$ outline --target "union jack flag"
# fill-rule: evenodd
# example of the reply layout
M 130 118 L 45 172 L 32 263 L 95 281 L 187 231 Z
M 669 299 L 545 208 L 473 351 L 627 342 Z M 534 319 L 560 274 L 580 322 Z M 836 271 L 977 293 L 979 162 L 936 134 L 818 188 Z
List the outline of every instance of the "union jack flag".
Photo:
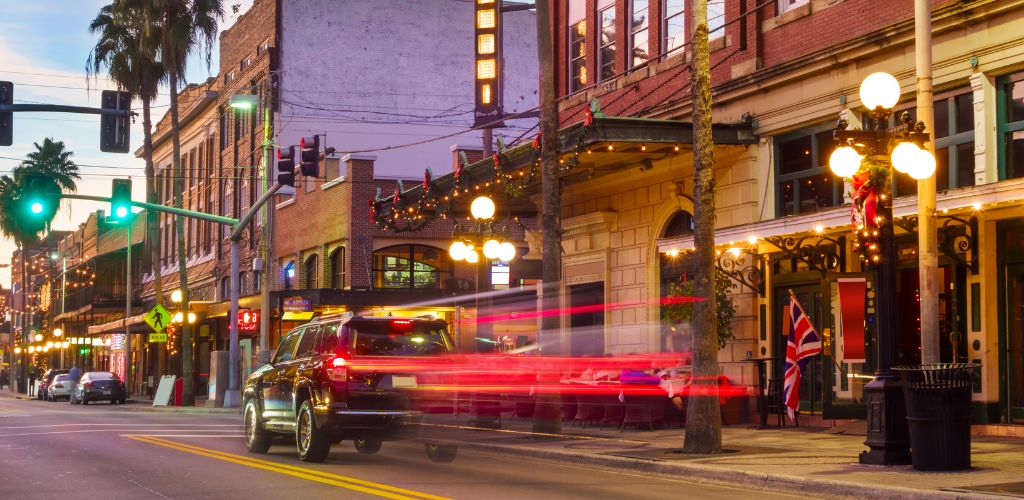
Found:
M 820 353 L 822 348 L 820 339 L 804 309 L 795 296 L 791 292 L 790 317 L 790 328 L 787 342 L 785 372 L 783 392 L 784 401 L 791 419 L 795 419 L 795 414 L 799 406 L 799 388 L 802 377 L 808 363 L 812 358 Z

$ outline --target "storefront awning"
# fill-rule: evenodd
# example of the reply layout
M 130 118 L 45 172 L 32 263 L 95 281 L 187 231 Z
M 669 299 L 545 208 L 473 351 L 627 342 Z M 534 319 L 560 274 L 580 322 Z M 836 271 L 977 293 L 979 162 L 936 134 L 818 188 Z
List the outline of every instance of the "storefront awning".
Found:
M 87 331 L 89 335 L 97 335 L 107 333 L 122 333 L 125 331 L 126 321 L 122 319 L 112 321 L 94 326 L 89 326 Z M 153 330 L 144 322 L 145 313 L 129 317 L 127 320 L 127 325 L 130 329 L 130 333 L 145 333 Z
M 307 312 L 285 311 L 282 317 L 282 321 L 308 321 L 313 318 L 314 312 L 310 311 Z

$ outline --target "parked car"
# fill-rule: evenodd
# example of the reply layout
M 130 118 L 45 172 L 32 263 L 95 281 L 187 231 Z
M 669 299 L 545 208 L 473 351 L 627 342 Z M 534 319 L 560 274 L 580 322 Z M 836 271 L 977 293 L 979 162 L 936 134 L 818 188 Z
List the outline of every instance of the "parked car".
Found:
M 424 359 L 414 365 L 424 366 L 427 357 L 449 353 L 453 350 L 445 322 L 431 317 L 404 318 L 355 316 L 347 314 L 320 318 L 293 330 L 284 337 L 273 356 L 267 350 L 260 353 L 261 366 L 247 379 L 243 395 L 243 428 L 245 445 L 251 453 L 266 453 L 270 446 L 272 434 L 293 435 L 300 460 L 318 463 L 326 458 L 333 443 L 352 438 L 358 453 L 375 454 L 384 441 L 415 437 L 424 439 L 427 457 L 436 462 L 449 462 L 455 459 L 457 447 L 422 434 L 424 427 L 415 425 L 428 413 L 442 413 L 437 411 L 418 411 L 414 394 L 418 375 L 404 357 Z M 384 369 L 388 362 L 400 368 Z
M 38 382 L 38 385 L 36 395 L 38 400 L 45 400 L 49 399 L 48 392 L 48 388 L 53 379 L 58 375 L 68 373 L 68 369 L 48 369 Z
M 84 373 L 69 399 L 71 404 L 87 404 L 92 401 L 107 400 L 112 404 L 117 403 L 123 404 L 126 399 L 126 392 L 124 383 L 112 372 L 100 371 Z
M 56 401 L 59 399 L 66 398 L 70 399 L 72 389 L 74 385 L 74 380 L 70 374 L 58 374 L 49 385 L 47 391 L 48 389 L 47 399 L 50 401 Z

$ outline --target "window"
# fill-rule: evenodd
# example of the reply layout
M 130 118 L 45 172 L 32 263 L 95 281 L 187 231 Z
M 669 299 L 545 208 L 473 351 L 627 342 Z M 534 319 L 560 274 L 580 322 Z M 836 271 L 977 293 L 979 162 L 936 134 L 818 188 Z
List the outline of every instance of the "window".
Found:
M 678 211 L 672 218 L 666 226 L 663 236 L 666 238 L 682 236 L 693 234 L 694 230 L 694 221 L 691 213 L 684 211 Z
M 238 280 L 239 278 L 239 295 L 242 296 L 249 294 L 248 286 L 249 286 L 246 273 L 239 273 Z
M 800 6 L 806 4 L 810 0 L 779 0 L 779 4 L 778 13 L 781 14 Z
M 261 271 L 252 271 L 253 293 L 257 293 L 261 290 L 262 284 L 262 280 Z
M 317 344 L 317 353 L 328 355 L 332 355 L 336 352 L 338 345 L 338 336 L 339 324 L 335 323 L 336 324 L 321 325 L 321 334 Z
M 275 364 L 289 361 L 293 359 L 293 355 L 297 344 L 302 333 L 302 329 L 296 330 L 289 334 L 282 341 L 276 352 L 272 362 Z
M 262 55 L 268 51 L 269 47 L 269 40 L 266 40 L 257 46 L 256 53 L 257 57 L 261 56 Z
M 222 300 L 227 300 L 230 296 L 230 281 L 228 277 L 223 277 L 220 281 L 220 293 Z
M 605 80 L 615 76 L 616 36 L 616 7 L 613 2 L 604 1 L 603 4 L 611 4 L 607 8 L 603 8 L 599 13 L 599 17 L 601 24 L 600 30 L 599 75 L 600 80 Z
M 296 359 L 308 358 L 314 355 L 314 348 L 317 335 L 320 329 L 320 326 L 309 326 L 303 332 L 302 337 L 298 343 L 295 356 Z
M 304 277 L 306 285 L 305 289 L 315 289 L 319 288 L 319 283 L 318 279 L 319 273 L 319 261 L 318 256 L 314 254 L 308 257 L 305 262 L 303 272 L 304 270 Z
M 664 40 L 664 53 L 668 54 L 683 48 L 685 44 L 685 24 L 686 19 L 685 10 L 685 0 L 665 0 L 663 31 L 665 33 Z
M 247 56 L 241 60 L 239 69 L 240 71 L 244 71 L 250 66 L 252 62 L 252 58 L 251 56 Z
M 349 330 L 353 351 L 356 355 L 399 356 L 408 356 L 445 353 L 452 349 L 446 330 L 440 325 L 429 323 L 420 323 L 409 320 L 381 321 L 363 321 L 358 324 L 350 324 Z
M 833 148 L 832 131 L 831 125 L 823 125 L 777 137 L 775 141 L 776 183 L 777 215 L 781 216 L 807 213 L 842 204 L 842 182 L 832 174 L 828 166 L 828 158 Z
M 643 65 L 649 60 L 649 24 L 648 20 L 649 12 L 649 0 L 633 0 L 631 4 L 631 12 L 630 27 L 631 43 L 629 63 L 631 68 Z
M 1005 77 L 999 86 L 999 98 L 998 127 L 1000 151 L 1000 179 L 1010 179 L 1024 177 L 1024 71 Z
M 440 288 L 442 281 L 451 275 L 451 264 L 447 252 L 432 247 L 420 245 L 401 245 L 384 248 L 373 253 L 374 288 L 401 288 L 434 289 Z
M 708 0 L 707 8 L 708 16 L 709 38 L 711 40 L 725 36 L 725 8 L 724 4 L 725 0 Z
M 586 60 L 587 50 L 586 37 L 585 0 L 570 0 L 569 7 L 569 25 L 568 29 L 570 74 L 569 89 L 570 93 L 580 90 L 590 82 L 587 75 Z
M 283 285 L 283 289 L 288 290 L 294 289 L 295 267 L 294 262 L 287 262 L 282 270 Z
M 224 83 L 226 84 L 230 83 L 235 80 L 236 74 L 236 72 L 237 71 L 233 70 L 224 75 Z
M 332 273 L 331 282 L 331 288 L 336 289 L 343 289 L 345 286 L 346 273 L 345 272 L 345 247 L 339 247 L 332 252 L 330 256 L 331 262 L 331 269 Z

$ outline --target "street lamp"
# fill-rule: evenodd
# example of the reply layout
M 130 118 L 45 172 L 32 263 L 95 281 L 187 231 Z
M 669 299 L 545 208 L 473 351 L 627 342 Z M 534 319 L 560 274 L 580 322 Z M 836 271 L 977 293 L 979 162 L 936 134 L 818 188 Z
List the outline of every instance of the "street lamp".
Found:
M 913 123 L 907 112 L 902 113 L 899 125 L 891 129 L 884 128 L 900 95 L 900 87 L 895 78 L 886 73 L 874 73 L 866 77 L 860 88 L 860 97 L 875 122 L 875 130 L 847 130 L 848 123 L 841 118 L 833 135 L 838 146 L 828 159 L 834 175 L 851 180 L 855 208 L 857 212 L 854 247 L 870 253 L 870 257 L 862 257 L 866 265 L 873 267 L 875 289 L 877 298 L 876 319 L 877 337 L 875 378 L 864 387 L 868 411 L 867 445 L 870 449 L 860 454 L 859 461 L 864 464 L 883 465 L 909 464 L 911 460 L 909 436 L 901 379 L 891 368 L 897 344 L 895 328 L 899 311 L 896 307 L 896 248 L 892 215 L 893 179 L 897 172 L 904 173 L 916 179 L 925 179 L 934 174 L 936 162 L 934 157 L 922 146 L 930 139 L 922 122 Z M 857 243 L 863 236 L 869 243 Z M 877 236 L 877 243 L 869 240 Z

